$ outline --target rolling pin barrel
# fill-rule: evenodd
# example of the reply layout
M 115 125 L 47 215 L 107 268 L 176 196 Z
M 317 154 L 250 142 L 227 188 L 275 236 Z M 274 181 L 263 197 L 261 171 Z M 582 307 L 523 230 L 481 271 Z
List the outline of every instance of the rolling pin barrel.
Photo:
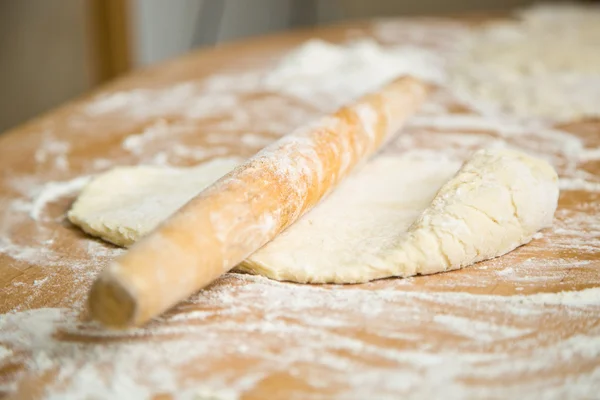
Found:
M 105 269 L 93 284 L 88 300 L 91 316 L 108 327 L 122 328 L 142 324 L 209 284 L 267 243 L 314 206 L 356 166 L 366 160 L 386 142 L 415 111 L 425 98 L 429 90 L 429 85 L 411 77 L 400 77 L 373 93 L 369 94 L 325 117 L 286 136 L 269 146 L 195 197 L 151 233 Z

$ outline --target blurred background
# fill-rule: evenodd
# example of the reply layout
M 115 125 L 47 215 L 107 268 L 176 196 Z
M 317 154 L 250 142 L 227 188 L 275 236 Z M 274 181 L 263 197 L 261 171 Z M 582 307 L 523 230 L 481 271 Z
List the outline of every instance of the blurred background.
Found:
M 479 11 L 503 11 L 535 3 L 529 0 L 420 0 L 415 2 L 406 0 L 0 0 L 0 133 L 130 70 L 171 58 L 201 46 L 211 46 L 236 39 L 299 27 L 331 23 L 349 19 L 361 19 L 382 16 L 455 13 Z

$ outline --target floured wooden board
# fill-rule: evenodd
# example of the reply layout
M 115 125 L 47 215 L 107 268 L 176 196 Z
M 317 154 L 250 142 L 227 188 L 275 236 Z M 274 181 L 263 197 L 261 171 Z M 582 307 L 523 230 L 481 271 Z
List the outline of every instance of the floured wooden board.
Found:
M 466 53 L 473 40 L 488 35 L 502 43 L 546 24 L 560 27 L 564 20 L 583 31 L 581 42 L 594 32 L 594 13 L 542 8 L 530 13 L 527 27 L 501 26 L 496 33 L 477 34 L 481 20 L 388 20 L 278 35 L 200 52 L 130 76 L 85 99 L 66 106 L 0 137 L 0 345 L 0 383 L 4 394 L 17 398 L 300 399 L 342 398 L 347 399 L 415 397 L 420 398 L 594 398 L 600 390 L 600 123 L 590 102 L 600 94 L 599 78 L 588 70 L 567 78 L 552 69 L 567 59 L 569 68 L 579 68 L 572 54 L 557 54 L 532 75 L 511 74 L 523 57 L 498 51 L 491 54 Z M 218 157 L 248 156 L 294 128 L 336 107 L 388 74 L 400 71 L 416 74 L 438 83 L 438 91 L 382 153 L 463 160 L 477 148 L 512 146 L 549 160 L 560 174 L 562 191 L 554 227 L 541 232 L 534 241 L 503 257 L 450 273 L 345 286 L 287 284 L 249 275 L 229 274 L 144 328 L 115 334 L 85 321 L 84 300 L 93 278 L 122 250 L 84 235 L 65 220 L 65 213 L 81 187 L 94 175 L 115 166 L 141 164 L 187 166 Z M 380 52 L 368 42 L 341 53 L 318 41 L 287 53 L 314 36 L 335 43 L 371 37 L 395 50 Z M 509 84 L 520 107 L 513 107 L 499 88 Z M 541 96 L 536 89 L 545 82 L 551 93 Z M 336 74 L 315 68 L 326 66 L 344 72 Z M 597 61 L 589 57 L 579 64 L 592 65 Z M 373 64 L 375 69 L 365 74 L 364 64 Z M 563 100 L 551 105 L 543 97 Z M 547 117 L 556 109 L 557 122 Z

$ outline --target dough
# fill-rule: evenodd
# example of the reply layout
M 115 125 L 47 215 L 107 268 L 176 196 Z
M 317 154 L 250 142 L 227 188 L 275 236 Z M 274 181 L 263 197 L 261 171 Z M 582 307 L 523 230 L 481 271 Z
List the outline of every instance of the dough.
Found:
M 551 225 L 558 198 L 558 180 L 556 172 L 545 162 L 511 150 L 484 150 L 478 152 L 459 169 L 459 163 L 441 158 L 436 159 L 411 156 L 379 156 L 343 182 L 329 197 L 284 232 L 237 267 L 241 270 L 261 274 L 274 279 L 316 283 L 355 283 L 393 276 L 403 277 L 447 271 L 504 254 L 529 241 L 538 230 Z M 98 177 L 84 189 L 68 214 L 69 219 L 87 232 L 121 246 L 128 246 L 147 233 L 197 193 L 234 167 L 240 160 L 226 159 L 213 161 L 193 168 L 133 167 L 117 168 Z
M 222 158 L 190 168 L 180 168 L 147 166 L 117 167 L 97 177 L 84 188 L 68 214 L 68 219 L 91 235 L 96 236 L 119 246 L 128 247 L 155 227 L 197 194 L 205 188 L 240 164 L 243 160 L 232 158 Z

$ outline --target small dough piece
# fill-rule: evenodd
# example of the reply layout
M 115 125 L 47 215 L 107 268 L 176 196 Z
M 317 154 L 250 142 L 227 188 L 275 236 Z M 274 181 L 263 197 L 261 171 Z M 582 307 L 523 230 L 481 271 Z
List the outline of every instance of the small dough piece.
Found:
M 459 164 L 441 157 L 437 159 L 406 156 L 379 156 L 347 179 L 326 199 L 276 238 L 239 265 L 237 269 L 264 275 L 273 279 L 309 283 L 357 283 L 394 276 L 404 277 L 452 270 L 504 254 L 529 241 L 538 230 L 551 225 L 558 198 L 558 179 L 554 170 L 545 162 L 511 150 L 484 150 L 478 152 L 458 170 Z M 87 232 L 119 245 L 128 246 L 149 232 L 178 208 L 211 183 L 234 167 L 239 161 L 230 159 L 213 161 L 193 168 L 130 167 L 114 169 L 92 181 L 81 194 L 68 215 L 69 219 Z
M 129 247 L 142 236 L 148 233 L 205 188 L 240 164 L 242 160 L 235 158 L 221 158 L 190 168 L 183 168 L 144 166 L 116 167 L 98 176 L 84 188 L 68 213 L 68 219 L 87 233 L 122 247 Z

